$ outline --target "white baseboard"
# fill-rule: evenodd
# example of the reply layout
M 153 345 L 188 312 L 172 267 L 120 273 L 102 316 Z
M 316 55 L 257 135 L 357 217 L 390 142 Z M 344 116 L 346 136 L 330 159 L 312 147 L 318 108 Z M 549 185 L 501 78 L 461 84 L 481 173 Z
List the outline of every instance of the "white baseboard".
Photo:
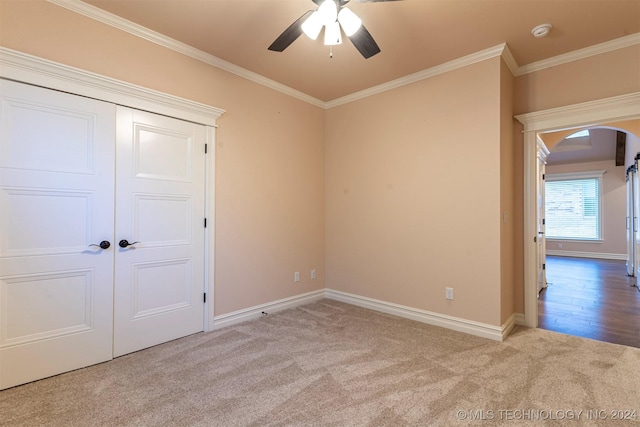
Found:
M 331 299 L 408 319 L 497 341 L 503 341 L 509 334 L 515 325 L 524 325 L 524 315 L 520 313 L 513 314 L 502 326 L 496 326 L 428 311 L 375 299 L 347 293 L 330 289 L 323 289 L 255 306 L 214 317 L 212 330 L 218 329 L 261 317 L 264 312 L 271 313 L 306 304 L 325 298 Z
M 502 331 L 502 340 L 504 340 L 511 332 L 515 326 L 516 324 L 516 315 L 514 312 L 509 318 L 501 327 Z
M 626 261 L 628 258 L 627 254 L 598 253 L 592 252 L 566 251 L 560 250 L 547 250 L 546 253 L 547 255 L 556 256 L 569 257 L 590 258 L 601 259 L 622 260 Z
M 255 306 L 229 313 L 218 316 L 214 316 L 212 330 L 213 330 L 261 317 L 263 312 L 271 313 L 313 302 L 317 300 L 325 298 L 325 289 L 302 294 L 276 301 Z
M 386 313 L 432 325 L 446 328 L 497 341 L 502 341 L 506 335 L 502 327 L 482 323 L 454 317 L 401 305 L 333 290 L 326 288 L 325 293 L 326 298 L 332 299 L 354 305 Z

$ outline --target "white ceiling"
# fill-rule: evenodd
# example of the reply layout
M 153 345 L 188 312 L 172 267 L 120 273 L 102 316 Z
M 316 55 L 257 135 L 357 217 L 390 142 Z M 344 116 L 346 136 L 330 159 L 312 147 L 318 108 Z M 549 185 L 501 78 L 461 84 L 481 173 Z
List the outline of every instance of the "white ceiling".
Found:
M 296 19 L 317 6 L 310 0 L 86 0 L 85 3 L 109 12 L 322 101 L 326 102 L 478 52 L 506 43 L 518 65 L 522 66 L 581 49 L 640 33 L 640 0 L 411 0 L 368 3 L 350 2 L 349 7 L 359 16 L 380 47 L 381 53 L 365 60 L 348 40 L 333 49 L 333 58 L 329 58 L 329 50 L 320 40 L 312 41 L 303 35 L 282 53 L 266 50 L 276 37 Z M 548 22 L 554 26 L 547 38 L 535 39 L 530 32 L 533 27 Z

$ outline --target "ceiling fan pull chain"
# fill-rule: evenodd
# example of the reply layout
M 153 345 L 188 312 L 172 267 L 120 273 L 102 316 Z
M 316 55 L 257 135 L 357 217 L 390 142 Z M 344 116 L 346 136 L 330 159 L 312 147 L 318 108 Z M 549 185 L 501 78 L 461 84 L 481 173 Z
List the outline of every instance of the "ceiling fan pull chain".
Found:
M 332 45 L 331 47 L 330 45 L 330 59 L 334 58 L 333 57 Z

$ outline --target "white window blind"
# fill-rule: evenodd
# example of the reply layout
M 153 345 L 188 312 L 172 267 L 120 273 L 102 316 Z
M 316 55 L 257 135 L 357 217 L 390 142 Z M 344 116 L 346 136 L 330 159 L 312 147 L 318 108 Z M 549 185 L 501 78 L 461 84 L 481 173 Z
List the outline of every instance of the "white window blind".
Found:
M 601 192 L 603 172 L 594 172 L 590 173 L 549 175 L 545 183 L 545 233 L 547 238 L 552 239 L 581 240 L 598 240 L 602 239 L 601 230 Z

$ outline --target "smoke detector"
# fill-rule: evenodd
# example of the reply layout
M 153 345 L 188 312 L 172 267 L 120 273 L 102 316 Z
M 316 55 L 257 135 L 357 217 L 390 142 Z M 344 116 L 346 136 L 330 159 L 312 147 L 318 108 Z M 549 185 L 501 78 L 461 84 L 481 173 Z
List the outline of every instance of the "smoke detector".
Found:
M 552 25 L 547 23 L 546 24 L 542 24 L 537 26 L 533 28 L 531 32 L 534 37 L 539 38 L 545 37 L 550 31 L 552 27 Z

